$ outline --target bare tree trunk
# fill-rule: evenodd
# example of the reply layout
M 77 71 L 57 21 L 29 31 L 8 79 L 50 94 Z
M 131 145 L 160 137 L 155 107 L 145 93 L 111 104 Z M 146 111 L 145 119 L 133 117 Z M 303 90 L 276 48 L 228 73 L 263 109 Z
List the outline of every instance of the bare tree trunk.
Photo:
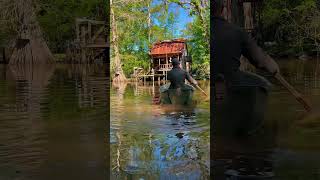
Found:
M 148 41 L 150 45 L 151 42 L 151 17 L 150 6 L 151 2 L 152 1 L 148 2 L 148 29 L 149 27 L 148 36 Z
M 9 64 L 13 65 L 16 64 L 44 64 L 53 63 L 53 56 L 46 43 L 43 37 L 40 26 L 38 23 L 34 7 L 33 0 L 18 0 L 12 1 L 8 0 L 4 0 L 1 4 L 7 6 L 4 11 L 1 12 L 1 16 L 6 18 L 13 22 L 14 30 L 17 34 L 16 41 L 12 55 L 11 55 Z
M 250 32 L 252 31 L 254 27 L 253 24 L 252 6 L 251 2 L 245 2 L 243 3 L 244 17 L 244 24 L 245 30 L 249 31 Z
M 113 80 L 115 82 L 123 82 L 127 80 L 124 73 L 123 72 L 121 65 L 122 65 L 121 62 L 119 50 L 118 43 L 117 25 L 115 19 L 114 9 L 113 7 L 112 0 L 110 0 L 110 10 L 112 21 L 111 25 L 112 33 L 112 41 L 111 46 L 114 52 L 114 58 L 115 70 L 115 74 Z

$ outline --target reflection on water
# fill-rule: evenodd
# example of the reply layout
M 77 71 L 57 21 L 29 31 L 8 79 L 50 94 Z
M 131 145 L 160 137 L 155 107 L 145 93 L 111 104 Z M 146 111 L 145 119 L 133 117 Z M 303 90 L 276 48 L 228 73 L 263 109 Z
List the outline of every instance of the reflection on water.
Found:
M 108 79 L 104 67 L 99 65 L 90 66 L 68 65 L 26 67 L 21 66 L 6 66 L 0 65 L 0 179 L 53 179 L 104 179 L 107 175 L 105 157 L 107 152 L 105 146 L 107 110 L 111 105 L 111 127 L 110 131 L 112 179 L 208 179 L 209 173 L 209 165 L 213 165 L 215 172 L 225 174 L 225 167 L 257 172 L 253 167 L 258 167 L 258 171 L 265 172 L 271 172 L 275 175 L 274 179 L 286 180 L 297 179 L 308 179 L 315 180 L 320 179 L 320 119 L 301 120 L 305 114 L 302 106 L 276 81 L 272 80 L 274 87 L 270 95 L 267 117 L 265 124 L 264 132 L 250 139 L 226 139 L 219 137 L 214 137 L 214 143 L 215 161 L 209 163 L 209 103 L 197 90 L 195 96 L 199 103 L 196 108 L 182 109 L 176 109 L 170 106 L 164 107 L 152 104 L 152 97 L 158 94 L 158 87 L 148 86 L 141 86 L 135 83 L 115 84 L 111 87 L 111 103 L 107 102 Z M 310 99 L 316 110 L 320 110 L 320 66 L 319 61 L 300 61 L 296 60 L 284 61 L 280 62 L 282 72 L 287 80 Z M 209 91 L 209 84 L 206 82 L 200 86 Z
M 203 97 L 200 92 L 196 92 L 195 97 L 200 102 L 197 108 L 179 109 L 168 106 L 163 107 L 159 105 L 152 104 L 152 98 L 159 93 L 159 87 L 155 86 L 142 86 L 136 83 L 128 84 L 113 84 L 111 91 L 111 152 L 111 164 L 112 172 L 111 179 L 209 179 L 209 127 L 210 123 L 209 118 L 209 101 L 200 101 Z M 209 85 L 207 81 L 202 86 L 209 90 Z
M 110 105 L 106 102 L 107 96 L 108 80 L 105 76 L 105 69 L 102 65 L 88 66 L 54 65 L 42 66 L 4 66 L 2 65 L 0 69 L 0 120 L 0 179 L 102 179 L 106 177 L 105 170 L 106 165 L 103 157 L 105 157 L 105 147 L 104 140 L 105 124 L 107 117 L 106 107 Z
M 273 127 L 276 131 L 275 136 L 277 147 L 274 151 L 273 157 L 275 160 L 276 167 L 275 171 L 281 179 L 320 179 L 320 145 L 317 141 L 320 137 L 320 116 L 313 120 L 319 123 L 311 125 L 313 127 L 301 126 L 298 124 L 305 121 L 303 117 L 306 115 L 302 105 L 299 104 L 279 83 L 275 81 L 275 86 L 271 96 L 268 120 L 268 126 Z M 283 73 L 284 73 L 287 80 L 310 100 L 316 113 L 319 113 L 320 109 L 320 67 L 319 60 L 315 60 L 311 61 L 302 61 L 296 60 L 279 62 Z
M 223 178 L 225 173 L 230 173 L 230 169 L 236 169 L 238 173 L 245 172 L 249 174 L 258 173 L 259 176 L 264 175 L 275 176 L 271 179 L 281 180 L 304 179 L 309 179 L 316 180 L 320 179 L 320 143 L 317 142 L 320 137 L 320 115 L 317 119 L 305 120 L 306 114 L 302 105 L 298 103 L 292 95 L 274 79 L 270 79 L 274 85 L 269 97 L 269 102 L 266 120 L 264 126 L 264 131 L 251 138 L 241 139 L 227 139 L 220 137 L 216 137 L 214 153 L 215 157 L 214 166 L 217 179 Z M 285 78 L 311 101 L 316 111 L 320 111 L 320 67 L 319 60 L 305 61 L 293 59 L 289 60 L 279 60 L 280 68 Z

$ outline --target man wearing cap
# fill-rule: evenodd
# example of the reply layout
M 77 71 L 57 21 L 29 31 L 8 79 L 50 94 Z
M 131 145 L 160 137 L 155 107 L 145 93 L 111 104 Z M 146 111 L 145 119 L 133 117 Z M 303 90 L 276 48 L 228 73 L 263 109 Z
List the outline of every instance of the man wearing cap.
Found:
M 225 107 L 226 107 L 222 122 L 223 128 L 220 128 L 223 133 L 228 133 L 231 135 L 249 135 L 254 133 L 261 127 L 266 105 L 266 99 L 268 92 L 271 87 L 271 83 L 263 77 L 256 74 L 242 71 L 239 69 L 240 65 L 240 57 L 243 56 L 247 58 L 252 65 L 267 72 L 272 76 L 279 72 L 279 68 L 276 62 L 260 48 L 252 38 L 243 30 L 239 27 L 228 22 L 220 16 L 223 10 L 223 0 L 213 0 L 213 10 L 214 12 L 212 22 L 213 31 L 211 36 L 213 44 L 211 47 L 213 68 L 214 82 L 221 74 L 224 78 L 226 89 Z
M 271 87 L 271 83 L 265 78 L 254 73 L 245 72 L 240 70 L 240 57 L 243 56 L 247 58 L 251 64 L 255 66 L 257 69 L 261 69 L 271 76 L 279 72 L 279 68 L 276 62 L 260 48 L 252 38 L 243 30 L 239 27 L 228 22 L 220 16 L 223 11 L 223 0 L 213 0 L 213 18 L 211 22 L 212 30 L 211 37 L 212 47 L 211 45 L 213 78 L 217 88 L 218 77 L 223 77 L 224 81 L 225 96 L 222 103 L 218 106 L 211 106 L 216 110 L 215 117 L 211 132 L 214 132 L 215 136 L 220 138 L 215 139 L 212 167 L 214 168 L 213 175 L 213 179 L 226 179 L 226 175 L 230 178 L 240 178 L 240 174 L 245 179 L 261 179 L 254 174 L 260 174 L 260 165 L 265 166 L 266 164 L 263 160 L 269 158 L 271 154 L 257 152 L 255 147 L 260 147 L 271 144 L 270 135 L 264 135 L 262 129 L 267 105 L 268 93 Z M 221 161 L 219 166 L 218 159 L 230 159 L 232 163 Z M 238 158 L 249 154 L 244 161 Z M 253 159 L 259 154 L 259 159 Z M 253 174 L 253 176 L 245 176 L 249 175 Z
M 185 86 L 185 80 L 187 80 L 192 84 L 197 85 L 197 81 L 192 78 L 189 73 L 182 69 L 181 66 L 180 61 L 176 58 L 175 57 L 172 61 L 172 66 L 173 66 L 172 70 L 168 72 L 167 77 L 167 78 L 170 82 L 171 83 L 169 89 L 179 89 Z
M 176 57 L 172 61 L 172 66 L 173 66 L 172 70 L 168 71 L 167 78 L 170 82 L 170 86 L 168 88 L 167 84 L 160 87 L 161 96 L 161 103 L 164 104 L 186 105 L 191 105 L 192 95 L 190 92 L 194 90 L 194 88 L 185 84 L 186 80 L 190 82 L 192 84 L 197 85 L 197 81 L 194 80 L 189 74 L 189 73 L 183 70 L 179 61 Z

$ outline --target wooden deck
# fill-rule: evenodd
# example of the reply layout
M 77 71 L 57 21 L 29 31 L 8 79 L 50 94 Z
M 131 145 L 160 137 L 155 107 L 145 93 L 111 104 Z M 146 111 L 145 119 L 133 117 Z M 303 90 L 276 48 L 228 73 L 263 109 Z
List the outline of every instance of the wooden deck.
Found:
M 160 83 L 164 80 L 166 83 L 167 79 L 167 72 L 165 71 L 160 71 L 165 69 L 163 69 L 155 71 L 153 69 L 149 71 L 145 71 L 143 68 L 139 68 L 135 67 L 134 69 L 134 73 L 131 76 L 131 78 L 133 81 L 140 82 L 142 81 L 145 85 L 147 81 L 147 79 L 150 79 L 154 85 L 155 81 L 158 81 L 158 84 L 162 84 Z M 172 68 L 168 69 L 169 70 Z M 161 72 L 163 73 L 158 73 Z
M 71 62 L 80 63 L 90 63 L 103 60 L 102 59 L 103 52 L 106 48 L 110 47 L 110 43 L 108 41 L 105 37 L 105 21 L 100 21 L 83 18 L 75 18 L 75 26 L 76 38 L 69 45 L 66 53 L 68 58 Z

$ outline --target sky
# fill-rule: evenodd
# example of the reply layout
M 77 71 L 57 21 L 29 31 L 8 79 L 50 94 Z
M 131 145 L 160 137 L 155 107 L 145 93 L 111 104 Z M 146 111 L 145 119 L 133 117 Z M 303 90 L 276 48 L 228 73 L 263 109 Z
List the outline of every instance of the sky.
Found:
M 176 24 L 176 30 L 174 35 L 178 37 L 181 35 L 181 31 L 187 28 L 186 27 L 186 26 L 188 23 L 193 21 L 193 19 L 189 14 L 188 10 L 187 10 L 176 4 L 172 3 L 171 3 L 169 7 L 169 12 L 178 12 L 177 15 L 177 21 L 180 22 Z M 154 0 L 152 4 L 159 4 L 161 0 Z M 154 23 L 157 23 L 157 21 L 158 20 L 154 19 Z
M 183 8 L 179 7 L 181 6 L 175 5 L 177 7 L 172 7 L 172 9 L 174 9 L 178 8 L 179 14 L 179 16 L 177 17 L 179 24 L 176 25 L 178 25 L 177 29 L 178 27 L 178 32 L 186 28 L 186 26 L 188 23 L 193 21 L 192 17 L 190 15 L 189 17 L 189 12 Z

